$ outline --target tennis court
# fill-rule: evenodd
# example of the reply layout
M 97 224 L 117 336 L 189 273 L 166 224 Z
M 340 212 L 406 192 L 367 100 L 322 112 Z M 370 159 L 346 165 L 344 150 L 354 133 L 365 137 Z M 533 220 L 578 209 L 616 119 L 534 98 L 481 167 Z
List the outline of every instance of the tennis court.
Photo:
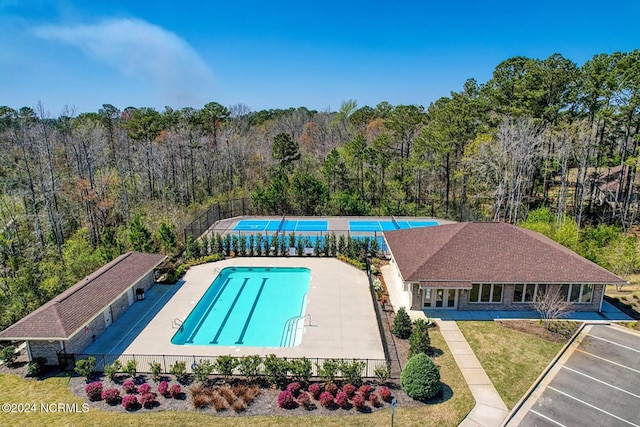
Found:
M 386 231 L 390 231 L 394 230 L 427 227 L 440 225 L 437 221 L 413 221 L 381 220 L 377 221 L 365 220 L 353 220 L 349 222 L 349 229 L 353 232 L 365 232 Z
M 237 222 L 234 228 L 235 231 L 274 232 L 316 231 L 316 232 L 328 230 L 328 222 L 324 220 L 266 220 L 242 219 Z

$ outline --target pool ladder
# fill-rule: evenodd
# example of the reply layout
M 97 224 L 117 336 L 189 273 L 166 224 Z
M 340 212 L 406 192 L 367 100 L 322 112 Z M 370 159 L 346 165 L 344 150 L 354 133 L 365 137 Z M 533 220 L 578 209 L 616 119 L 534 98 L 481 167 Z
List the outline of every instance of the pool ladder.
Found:
M 283 330 L 280 346 L 283 347 L 291 347 L 294 342 L 297 335 L 298 325 L 299 321 L 305 319 L 307 316 L 309 319 L 309 327 L 311 324 L 311 314 L 306 314 L 302 316 L 296 316 L 292 317 L 286 321 Z
M 172 322 L 172 328 L 176 329 L 182 329 L 183 327 L 183 322 L 182 320 L 178 318 L 174 318 Z

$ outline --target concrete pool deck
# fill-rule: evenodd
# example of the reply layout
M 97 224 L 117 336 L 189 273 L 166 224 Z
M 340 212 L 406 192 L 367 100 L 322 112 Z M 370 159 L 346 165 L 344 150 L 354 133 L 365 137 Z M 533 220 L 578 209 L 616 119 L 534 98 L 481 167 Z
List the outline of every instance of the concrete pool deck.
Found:
M 378 329 L 366 274 L 352 266 L 332 258 L 293 257 L 289 258 L 236 258 L 196 266 L 189 269 L 183 278 L 183 283 L 175 285 L 157 285 L 153 287 L 144 301 L 134 303 L 125 314 L 115 322 L 92 344 L 84 351 L 88 354 L 113 354 L 215 356 L 224 355 L 240 356 L 257 354 L 263 356 L 273 353 L 281 357 L 384 359 L 384 353 Z M 301 343 L 294 347 L 268 347 L 175 345 L 170 342 L 177 330 L 172 324 L 175 319 L 185 319 L 210 285 L 221 269 L 232 266 L 262 267 L 305 267 L 311 269 L 311 278 L 307 300 L 305 324 Z

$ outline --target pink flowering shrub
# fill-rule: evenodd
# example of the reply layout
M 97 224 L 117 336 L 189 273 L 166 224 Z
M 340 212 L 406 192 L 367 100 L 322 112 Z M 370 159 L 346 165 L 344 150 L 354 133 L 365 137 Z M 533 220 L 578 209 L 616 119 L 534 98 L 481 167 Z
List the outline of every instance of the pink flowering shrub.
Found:
M 101 400 L 102 392 L 103 387 L 101 382 L 91 382 L 85 387 L 85 391 L 90 401 L 97 401 Z
M 347 393 L 343 391 L 341 391 L 337 393 L 335 401 L 336 403 L 340 408 L 347 409 L 349 408 L 349 402 Z
M 151 386 L 145 382 L 138 387 L 138 392 L 140 395 L 147 394 L 151 392 Z
M 384 386 L 383 386 L 378 389 L 378 394 L 380 398 L 386 402 L 390 402 L 392 400 L 392 396 L 391 392 L 388 387 Z
M 297 397 L 299 394 L 301 390 L 301 386 L 299 382 L 293 382 L 289 384 L 288 383 L 287 390 L 294 396 L 292 397 Z
M 120 403 L 120 391 L 117 389 L 113 388 L 111 389 L 107 389 L 102 391 L 102 395 L 101 396 L 104 401 L 108 404 L 113 406 L 119 403 Z
M 329 383 L 325 385 L 325 391 L 331 393 L 334 397 L 338 391 L 338 386 L 334 383 Z
M 369 401 L 372 407 L 373 407 L 377 408 L 381 406 L 381 404 L 377 395 L 373 393 L 372 392 L 369 396 Z
M 334 397 L 330 392 L 326 391 L 320 394 L 320 403 L 322 407 L 329 408 L 333 407 L 334 403 Z
M 175 384 L 170 387 L 169 392 L 170 396 L 175 399 L 181 397 L 181 393 L 182 393 L 180 385 L 176 384 Z
M 369 385 L 363 385 L 359 387 L 358 392 L 363 396 L 365 400 L 368 400 L 370 395 L 372 391 L 372 387 Z
M 279 392 L 278 399 L 278 405 L 280 408 L 287 409 L 293 409 L 294 405 L 294 401 L 295 401 L 291 392 L 287 390 L 286 390 Z
M 135 409 L 138 405 L 138 401 L 136 396 L 131 394 L 127 394 L 129 395 L 125 395 L 122 399 L 122 406 L 127 410 L 131 410 Z
M 134 394 L 137 392 L 137 388 L 133 380 L 131 379 L 127 379 L 129 380 L 124 381 L 122 385 L 123 390 L 127 393 L 130 394 Z
M 356 390 L 356 387 L 351 384 L 347 383 L 342 387 L 342 391 L 346 393 L 348 397 L 352 397 L 354 394 Z
M 318 400 L 322 391 L 322 386 L 318 383 L 312 383 L 308 388 L 309 394 L 310 392 L 314 399 Z
M 356 394 L 352 399 L 353 404 L 357 410 L 361 410 L 365 408 L 366 404 L 366 402 L 363 396 L 359 394 Z
M 306 409 L 311 409 L 311 399 L 308 393 L 304 392 L 301 392 L 297 400 L 298 404 Z
M 155 396 L 153 393 L 148 392 L 148 393 L 141 394 L 140 398 L 139 399 L 140 402 L 145 408 L 150 409 L 154 407 L 156 403 Z
M 158 385 L 158 394 L 163 396 L 167 396 L 169 386 L 168 385 L 167 381 L 161 381 Z

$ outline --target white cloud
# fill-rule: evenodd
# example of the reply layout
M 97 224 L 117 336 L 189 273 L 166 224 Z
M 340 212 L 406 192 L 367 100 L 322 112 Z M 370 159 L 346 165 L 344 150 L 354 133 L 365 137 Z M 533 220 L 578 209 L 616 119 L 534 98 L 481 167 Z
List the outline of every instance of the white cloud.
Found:
M 35 34 L 40 38 L 69 44 L 77 47 L 93 58 L 112 67 L 124 76 L 144 76 L 149 78 L 169 105 L 193 105 L 202 102 L 213 82 L 212 72 L 197 52 L 184 40 L 175 34 L 160 27 L 141 20 L 131 19 L 106 20 L 98 24 L 65 26 L 61 25 L 48 25 L 35 28 Z

